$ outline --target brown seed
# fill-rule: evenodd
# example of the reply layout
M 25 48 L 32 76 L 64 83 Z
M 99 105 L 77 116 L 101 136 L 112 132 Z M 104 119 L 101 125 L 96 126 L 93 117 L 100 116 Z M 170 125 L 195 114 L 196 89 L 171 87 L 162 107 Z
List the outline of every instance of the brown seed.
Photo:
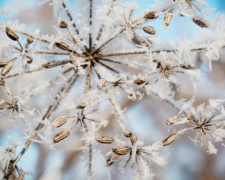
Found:
M 5 81 L 2 79 L 0 79 L 0 86 L 5 86 Z
M 53 119 L 52 126 L 56 128 L 57 128 L 61 126 L 67 122 L 68 118 L 67 116 L 62 116 L 60 117 L 59 117 L 54 120 Z
M 0 68 L 6 66 L 4 65 L 8 64 L 9 61 L 7 60 L 0 60 Z
M 157 63 L 157 68 L 156 66 L 157 69 L 161 67 L 161 62 L 159 60 L 155 59 L 154 58 L 153 62 Z
M 164 17 L 164 21 L 163 21 L 165 26 L 168 26 L 169 25 L 171 21 L 173 16 L 172 12 L 168 12 L 170 13 L 166 13 Z
M 201 20 L 197 18 L 193 18 L 193 21 L 199 26 L 203 28 L 207 28 L 209 26 Z
M 44 68 L 51 68 L 57 66 L 59 64 L 58 61 L 53 61 L 46 63 L 42 65 Z
M 10 28 L 6 27 L 5 31 L 6 31 L 7 36 L 14 41 L 18 41 L 19 39 L 18 35 L 11 30 Z
M 67 28 L 68 26 L 68 25 L 65 21 L 61 21 L 59 25 L 60 28 Z
M 132 143 L 132 145 L 135 144 L 138 138 L 138 136 L 134 134 L 132 134 L 132 137 L 131 135 L 130 139 Z
M 106 163 L 108 167 L 112 165 L 113 164 L 115 160 L 117 160 L 119 156 L 116 154 L 114 155 L 109 157 L 106 161 Z
M 56 135 L 53 140 L 54 143 L 57 143 L 64 139 L 70 135 L 70 131 L 66 131 L 66 130 Z
M 150 12 L 146 14 L 145 14 L 144 18 L 147 19 L 155 19 L 159 16 L 156 16 L 156 12 L 152 11 L 153 12 Z
M 152 35 L 156 34 L 156 32 L 155 28 L 154 28 L 151 26 L 146 26 L 142 28 L 144 32 L 145 32 Z
M 85 103 L 81 103 L 81 104 L 77 106 L 77 109 L 83 109 L 87 106 L 86 105 Z
M 166 122 L 167 125 L 171 125 L 181 120 L 181 117 L 179 116 L 175 116 L 168 118 Z
M 125 130 L 123 134 L 125 137 L 130 137 L 132 134 L 132 132 L 128 130 Z
M 114 139 L 111 137 L 105 136 L 101 136 L 103 137 L 97 137 L 94 139 L 100 143 L 106 144 L 110 144 L 114 142 Z
M 163 142 L 163 146 L 165 146 L 169 145 L 173 142 L 178 138 L 178 134 L 175 133 L 175 134 L 170 135 L 169 137 L 164 140 L 163 140 L 162 144 Z
M 28 44 L 34 43 L 33 42 L 33 37 L 29 36 L 28 38 L 27 36 L 27 40 Z
M 97 84 L 98 89 L 102 89 L 106 82 L 106 80 L 104 79 L 100 79 Z
M 67 51 L 69 50 L 69 45 L 67 43 L 60 41 L 62 42 L 55 42 L 56 47 L 57 47 L 62 50 Z
M 33 62 L 33 58 L 29 56 L 26 56 L 27 60 L 28 58 L 27 63 L 30 64 Z
M 9 61 L 3 68 L 1 72 L 1 75 L 4 76 L 8 74 L 12 68 L 13 66 L 13 62 L 11 61 Z
M 144 79 L 138 78 L 134 80 L 134 83 L 138 85 L 141 85 L 145 83 L 147 81 Z
M 131 149 L 124 147 L 126 148 L 122 148 L 112 149 L 112 151 L 118 155 L 126 155 L 130 150 Z
M 191 69 L 194 68 L 189 65 L 180 64 L 180 67 L 184 69 Z

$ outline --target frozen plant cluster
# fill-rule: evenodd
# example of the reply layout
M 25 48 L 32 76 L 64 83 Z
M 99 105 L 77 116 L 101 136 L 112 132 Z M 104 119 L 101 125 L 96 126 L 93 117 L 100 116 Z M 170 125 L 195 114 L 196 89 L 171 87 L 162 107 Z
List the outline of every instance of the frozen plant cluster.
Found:
M 73 2 L 66 0 L 41 0 L 39 6 L 48 3 L 52 7 L 55 21 L 53 26 L 55 34 L 51 35 L 42 35 L 40 30 L 28 31 L 28 27 L 15 21 L 6 21 L 0 22 L 0 35 L 1 39 L 0 48 L 0 91 L 5 95 L 0 98 L 0 123 L 17 123 L 24 133 L 25 145 L 13 141 L 8 137 L 9 147 L 0 147 L 0 179 L 20 180 L 24 179 L 27 173 L 17 164 L 33 143 L 40 143 L 47 144 L 51 148 L 60 148 L 70 145 L 75 149 L 82 152 L 81 158 L 84 163 L 87 174 L 87 179 L 98 179 L 98 170 L 103 166 L 117 166 L 122 173 L 131 166 L 134 179 L 151 180 L 155 175 L 149 164 L 155 163 L 161 166 L 166 166 L 166 158 L 162 157 L 161 150 L 166 146 L 170 145 L 181 136 L 188 136 L 193 132 L 197 135 L 191 139 L 196 143 L 205 143 L 207 153 L 214 154 L 218 153 L 213 143 L 223 143 L 225 135 L 225 110 L 223 104 L 225 100 L 221 99 L 210 99 L 199 107 L 194 107 L 195 93 L 191 99 L 175 99 L 176 91 L 185 91 L 186 87 L 183 77 L 191 77 L 194 91 L 197 91 L 198 78 L 204 75 L 197 65 L 196 57 L 199 52 L 203 52 L 211 69 L 213 62 L 219 59 L 220 51 L 225 45 L 225 18 L 219 14 L 214 21 L 209 21 L 208 17 L 211 11 L 205 0 L 157 0 L 145 10 L 139 11 L 138 1 L 108 0 L 77 0 Z M 160 101 L 164 101 L 177 110 L 177 114 L 165 120 L 167 125 L 175 128 L 174 132 L 158 142 L 150 142 L 146 144 L 139 138 L 134 128 L 130 127 L 129 117 L 125 115 L 126 108 L 122 108 L 121 101 L 124 97 L 135 102 L 143 101 L 144 96 L 154 96 Z M 175 16 L 180 16 L 188 18 L 200 28 L 209 28 L 208 38 L 201 41 L 184 40 L 173 43 L 160 39 L 157 34 L 157 30 L 150 24 L 159 18 L 166 31 Z M 106 118 L 108 114 L 114 114 L 116 121 L 113 131 L 109 131 L 110 122 Z M 23 147 L 20 153 L 15 152 L 19 145 Z M 8 9 L 4 8 L 0 13 L 8 13 Z M 110 170 L 108 170 L 108 179 L 110 179 Z M 104 147 L 109 148 L 106 153 Z

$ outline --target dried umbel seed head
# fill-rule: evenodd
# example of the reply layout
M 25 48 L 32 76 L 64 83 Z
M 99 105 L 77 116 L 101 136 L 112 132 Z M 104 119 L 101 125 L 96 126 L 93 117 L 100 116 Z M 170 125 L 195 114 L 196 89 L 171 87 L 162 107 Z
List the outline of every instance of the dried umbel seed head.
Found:
M 167 125 L 171 125 L 175 123 L 180 121 L 181 119 L 181 117 L 179 116 L 175 116 L 168 118 L 166 122 Z
M 114 139 L 111 137 L 105 136 L 101 136 L 103 137 L 96 137 L 95 140 L 100 143 L 106 144 L 110 144 L 114 142 Z
M 61 141 L 70 135 L 70 131 L 66 131 L 66 130 L 56 135 L 53 140 L 54 143 L 57 143 Z
M 138 138 L 138 136 L 134 134 L 132 134 L 132 136 L 130 138 L 132 145 L 135 144 Z
M 154 28 L 151 26 L 146 26 L 142 28 L 144 32 L 152 35 L 156 34 L 156 32 L 155 28 Z
M 123 134 L 125 137 L 130 137 L 132 134 L 132 132 L 128 130 L 125 130 Z
M 55 42 L 56 47 L 57 47 L 62 50 L 67 51 L 69 50 L 69 45 L 67 43 L 60 41 L 62 42 Z
M 111 156 L 106 160 L 106 164 L 108 167 L 112 165 L 113 164 L 115 160 L 117 160 L 119 156 L 116 154 L 112 156 Z
M 147 81 L 144 79 L 138 78 L 134 80 L 134 83 L 138 85 L 141 85 L 145 83 Z
M 54 67 L 58 65 L 58 61 L 53 61 L 46 63 L 42 65 L 44 68 L 50 68 Z
M 167 26 L 171 23 L 172 17 L 173 17 L 172 12 L 168 12 L 170 13 L 166 13 L 164 17 L 164 21 L 163 22 L 165 26 Z
M 33 37 L 29 36 L 28 38 L 27 36 L 27 43 L 29 44 L 33 43 Z
M 106 82 L 106 80 L 104 79 L 100 79 L 97 84 L 98 89 L 102 89 Z
M 52 126 L 56 128 L 57 128 L 61 126 L 67 122 L 68 118 L 67 116 L 62 116 L 60 117 L 59 117 L 54 120 L 53 119 Z
M 68 26 L 68 25 L 65 21 L 61 21 L 59 25 L 60 28 L 67 28 Z
M 4 79 L 0 79 L 0 86 L 5 86 L 5 82 Z
M 10 28 L 6 27 L 5 31 L 6 31 L 7 36 L 14 41 L 18 41 L 19 39 L 18 35 L 11 30 Z
M 4 76 L 8 74 L 12 68 L 13 66 L 13 62 L 11 61 L 9 61 L 3 68 L 1 72 L 1 75 Z
M 156 12 L 152 11 L 148 13 L 143 17 L 146 19 L 155 19 L 159 16 L 156 16 Z
M 196 24 L 199 26 L 203 28 L 207 28 L 208 26 L 208 25 L 198 18 L 193 18 L 193 20 L 195 23 Z
M 5 66 L 5 65 L 9 63 L 9 61 L 5 60 L 0 60 L 0 68 Z
M 27 63 L 30 64 L 33 62 L 33 58 L 29 56 L 26 56 L 27 60 Z
M 77 109 L 83 109 L 87 106 L 86 105 L 85 103 L 81 103 L 81 104 L 77 106 Z
M 169 145 L 175 141 L 178 137 L 178 134 L 176 133 L 171 135 L 162 142 L 163 144 L 163 146 L 165 146 Z
M 120 148 L 112 149 L 113 152 L 118 155 L 126 155 L 129 151 L 130 153 L 130 149 L 125 147 L 126 148 Z

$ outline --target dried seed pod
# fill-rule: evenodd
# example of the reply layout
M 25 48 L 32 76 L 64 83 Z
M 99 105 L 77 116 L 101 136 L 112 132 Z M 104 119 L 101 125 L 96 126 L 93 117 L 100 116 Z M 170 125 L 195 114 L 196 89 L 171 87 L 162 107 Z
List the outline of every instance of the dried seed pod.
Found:
M 179 116 L 175 116 L 168 118 L 166 122 L 167 125 L 171 125 L 181 120 L 181 117 Z
M 33 43 L 33 37 L 29 36 L 27 38 L 27 43 L 29 44 Z
M 13 62 L 11 61 L 9 61 L 3 68 L 1 72 L 1 75 L 4 76 L 8 74 L 12 68 L 13 66 Z
M 4 65 L 8 64 L 9 61 L 7 60 L 0 60 L 0 68 L 6 66 Z
M 67 28 L 68 26 L 68 25 L 65 21 L 61 21 L 59 25 L 60 28 Z
M 169 145 L 175 141 L 178 137 L 178 134 L 176 133 L 174 134 L 173 134 L 168 137 L 164 140 L 163 140 L 162 144 L 163 142 L 163 146 L 165 146 Z
M 126 148 L 120 148 L 112 149 L 113 152 L 118 155 L 126 155 L 130 150 L 131 149 L 124 147 Z
M 62 132 L 56 135 L 53 140 L 54 143 L 57 143 L 64 139 L 70 135 L 70 131 L 65 130 L 65 131 Z
M 6 27 L 5 31 L 6 31 L 7 36 L 14 41 L 18 41 L 19 39 L 18 35 L 11 30 L 10 28 Z
M 164 18 L 164 22 L 163 20 L 165 26 L 168 26 L 171 22 L 173 16 L 172 11 L 170 12 L 165 14 Z
M 132 134 L 132 136 L 130 138 L 132 145 L 135 144 L 138 138 L 138 136 L 134 134 Z
M 123 134 L 125 137 L 130 137 L 132 134 L 132 132 L 128 130 L 125 130 Z
M 33 58 L 29 56 L 26 56 L 27 60 L 28 58 L 27 63 L 30 64 L 33 62 Z
M 77 109 L 83 109 L 87 106 L 86 105 L 85 103 L 81 103 L 81 104 L 77 106 Z
M 67 122 L 68 118 L 67 116 L 62 116 L 60 117 L 59 117 L 54 120 L 53 119 L 52 126 L 56 128 L 57 128 L 61 126 Z
M 156 12 L 152 11 L 150 12 L 146 14 L 145 14 L 144 18 L 147 19 L 155 19 L 159 16 L 156 16 Z
M 155 28 L 154 28 L 151 26 L 146 26 L 142 28 L 144 32 L 152 35 L 156 34 L 156 32 Z
M 57 47 L 62 50 L 67 51 L 69 50 L 69 45 L 67 43 L 60 41 L 62 42 L 55 42 L 56 47 Z
M 100 79 L 97 84 L 98 89 L 102 89 L 106 82 L 106 80 L 104 79 Z
M 106 163 L 108 167 L 112 165 L 113 164 L 115 160 L 117 160 L 119 156 L 116 154 L 114 155 L 109 157 L 106 161 Z
M 54 67 L 58 65 L 58 61 L 53 61 L 46 63 L 42 65 L 44 68 L 50 68 Z
M 207 28 L 209 26 L 201 20 L 197 18 L 193 18 L 193 20 L 195 23 L 196 24 L 201 27 L 203 28 Z
M 184 69 L 192 69 L 193 67 L 189 65 L 180 64 L 180 67 Z
M 4 79 L 0 79 L 0 86 L 5 86 L 5 82 Z
M 159 60 L 155 59 L 154 58 L 153 62 L 157 63 L 157 68 L 156 66 L 157 69 L 161 67 L 161 62 Z
M 134 80 L 134 83 L 138 85 L 141 85 L 145 83 L 147 81 L 144 79 L 138 78 Z
M 114 139 L 111 137 L 105 136 L 101 136 L 103 137 L 97 137 L 94 139 L 100 143 L 106 144 L 110 144 L 114 142 Z

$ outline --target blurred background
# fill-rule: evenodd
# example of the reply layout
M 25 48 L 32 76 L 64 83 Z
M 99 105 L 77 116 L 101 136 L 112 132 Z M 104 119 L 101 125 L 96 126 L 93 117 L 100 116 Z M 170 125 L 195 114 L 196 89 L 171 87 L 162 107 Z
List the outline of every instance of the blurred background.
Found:
M 163 153 L 167 158 L 169 164 L 163 168 L 152 163 L 152 168 L 156 175 L 155 180 L 225 180 L 225 150 L 223 146 L 218 146 L 218 155 L 207 155 L 206 148 L 201 146 L 195 147 L 195 144 L 187 137 L 182 137 L 171 146 L 164 148 Z M 37 144 L 33 144 L 29 150 L 19 162 L 19 166 L 25 170 L 32 172 L 32 175 L 27 176 L 26 180 L 45 180 L 49 179 L 60 180 L 73 180 L 71 179 L 81 180 L 85 179 L 86 175 L 82 162 L 79 158 L 81 152 L 71 149 L 66 151 L 61 148 L 49 151 L 49 147 Z M 149 144 L 163 139 L 169 135 L 168 128 L 165 124 L 166 119 L 171 116 L 176 115 L 177 112 L 166 104 L 151 96 L 145 96 L 141 102 L 137 103 L 133 103 L 125 98 L 121 103 L 123 108 L 127 107 L 126 114 L 130 117 L 131 125 L 141 140 Z M 26 24 L 26 31 L 40 29 L 42 34 L 53 34 L 52 26 L 55 22 L 52 12 L 52 8 L 48 5 L 38 6 L 39 0 L 0 0 L 0 9 L 7 6 L 11 12 L 7 15 L 0 15 L 0 21 L 11 20 L 17 20 L 21 23 Z M 225 98 L 224 87 L 225 89 L 225 73 L 224 52 L 221 52 L 221 57 L 220 61 L 214 62 L 212 72 L 208 70 L 208 63 L 204 61 L 204 54 L 198 53 L 197 60 L 199 66 L 206 75 L 200 79 L 198 86 L 197 99 L 195 106 L 205 102 L 210 98 Z M 179 39 L 198 39 L 201 33 L 206 33 L 206 31 L 201 29 L 190 20 L 186 21 L 181 17 L 174 18 L 169 28 L 164 29 L 162 25 L 162 18 L 152 24 L 157 30 L 159 38 L 171 41 L 176 41 Z M 6 135 L 10 135 L 14 139 L 21 141 L 24 133 L 18 128 L 10 125 L 8 129 L 4 128 L 0 128 L 0 146 L 7 146 Z M 209 7 L 216 8 L 211 17 L 213 19 L 217 13 L 225 14 L 225 0 L 208 0 Z M 128 170 L 125 174 L 121 175 L 115 167 L 109 167 L 112 174 L 112 179 L 132 179 Z M 177 98 L 182 97 L 189 99 L 195 94 L 192 88 L 184 92 L 177 92 Z M 146 4 L 149 4 L 150 0 L 137 0 L 140 5 L 140 10 L 146 9 Z M 106 179 L 104 172 L 107 168 L 103 167 L 98 170 L 104 175 L 99 179 Z M 191 79 L 184 79 L 191 87 Z M 107 129 L 102 130 L 101 135 L 111 130 Z M 113 121 L 114 117 L 109 115 L 108 119 Z M 22 146 L 18 148 L 18 152 L 21 150 Z

